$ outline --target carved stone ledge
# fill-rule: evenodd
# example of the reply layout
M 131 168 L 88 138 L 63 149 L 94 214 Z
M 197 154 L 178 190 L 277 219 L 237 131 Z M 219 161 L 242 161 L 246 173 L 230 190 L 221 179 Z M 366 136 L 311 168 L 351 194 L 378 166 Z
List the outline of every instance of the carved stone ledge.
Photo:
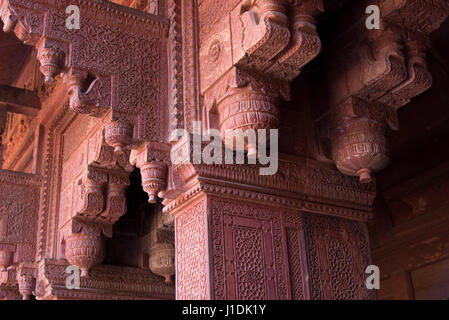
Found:
M 174 286 L 165 284 L 164 280 L 150 271 L 137 268 L 115 266 L 105 265 L 101 265 L 91 270 L 89 278 L 80 278 L 80 290 L 70 290 L 66 288 L 66 278 L 70 275 L 64 272 L 68 265 L 66 261 L 60 261 L 45 259 L 40 266 L 40 272 L 43 274 L 37 286 L 39 290 L 38 299 L 90 299 L 94 300 L 141 299 L 175 299 Z

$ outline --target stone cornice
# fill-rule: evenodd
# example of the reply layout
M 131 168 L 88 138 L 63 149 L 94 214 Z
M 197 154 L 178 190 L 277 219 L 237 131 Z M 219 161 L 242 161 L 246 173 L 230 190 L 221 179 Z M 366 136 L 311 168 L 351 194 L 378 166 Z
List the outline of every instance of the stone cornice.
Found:
M 98 266 L 92 270 L 89 278 L 81 278 L 80 290 L 70 290 L 66 288 L 66 279 L 68 275 L 64 272 L 68 264 L 64 261 L 59 261 L 46 259 L 40 265 L 40 271 L 43 275 L 47 283 L 44 289 L 43 284 L 38 284 L 38 299 L 45 299 L 52 296 L 57 298 L 80 299 L 112 299 L 118 296 L 124 299 L 129 299 L 138 297 L 143 298 L 153 298 L 174 299 L 174 287 L 165 284 L 163 279 L 150 271 L 136 268 L 105 265 Z

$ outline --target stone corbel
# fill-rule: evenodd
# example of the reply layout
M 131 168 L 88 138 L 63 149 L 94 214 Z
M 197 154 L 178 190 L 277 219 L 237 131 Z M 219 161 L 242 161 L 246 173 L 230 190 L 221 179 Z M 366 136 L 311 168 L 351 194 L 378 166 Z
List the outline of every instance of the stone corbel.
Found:
M 65 238 L 65 255 L 70 264 L 78 267 L 81 271 L 81 277 L 89 277 L 89 271 L 96 266 L 102 263 L 105 257 L 106 245 L 104 235 L 110 237 L 112 234 L 112 226 L 106 227 L 102 225 L 85 221 L 81 221 L 77 219 L 72 219 L 70 233 Z
M 69 106 L 72 111 L 82 114 L 90 114 L 97 117 L 103 116 L 111 107 L 110 84 L 110 79 L 106 77 L 93 76 L 83 71 L 79 71 L 72 69 L 65 74 L 64 79 L 68 89 L 69 102 Z
M 162 143 L 149 143 L 141 145 L 137 150 L 133 150 L 131 154 L 131 163 L 135 165 L 140 169 L 142 178 L 142 186 L 144 190 L 148 195 L 149 199 L 149 203 L 156 203 L 159 195 L 167 188 L 167 178 L 168 168 L 171 164 L 170 159 L 170 145 Z
M 17 268 L 17 280 L 19 288 L 19 291 L 23 298 L 23 300 L 30 300 L 31 295 L 34 293 L 36 285 L 37 270 L 36 266 L 32 263 L 21 263 Z
M 104 211 L 98 216 L 98 221 L 109 225 L 113 225 L 119 218 L 125 214 L 127 209 L 126 194 L 126 190 L 130 184 L 129 177 L 127 173 L 119 172 L 108 172 L 108 182 L 106 190 L 106 207 Z
M 398 86 L 407 79 L 407 71 L 405 63 L 405 56 L 403 52 L 403 47 L 400 42 L 400 36 L 391 31 L 380 31 L 375 33 L 375 38 L 370 41 L 369 44 L 362 44 L 355 52 L 355 57 L 351 54 L 347 55 L 347 60 L 345 63 L 346 71 L 346 77 L 349 89 L 349 95 L 353 94 L 368 101 L 374 101 L 385 95 L 389 90 Z
M 331 137 L 333 153 L 333 157 L 339 170 L 346 175 L 359 176 L 361 183 L 368 183 L 373 181 L 373 173 L 381 170 L 387 166 L 389 162 L 389 155 L 386 137 L 387 126 L 394 130 L 398 130 L 398 120 L 396 111 L 390 107 L 381 104 L 368 102 L 359 98 L 352 97 L 338 106 L 334 111 L 333 128 Z
M 275 63 L 265 71 L 276 77 L 290 81 L 297 77 L 300 73 L 302 68 L 319 54 L 321 50 L 321 41 L 317 32 L 316 21 L 318 14 L 324 11 L 322 0 L 298 1 L 294 0 L 292 4 L 293 11 L 292 20 L 290 23 L 291 40 L 288 45 L 278 56 L 275 60 Z
M 126 211 L 126 190 L 129 185 L 129 177 L 127 171 L 100 168 L 90 165 L 80 182 L 80 195 L 81 203 L 77 211 L 76 217 L 83 220 L 112 226 Z
M 95 220 L 103 211 L 105 207 L 105 187 L 108 181 L 108 177 L 107 173 L 93 166 L 89 166 L 82 178 L 79 182 L 79 188 L 81 204 L 77 210 L 77 215 L 82 218 Z
M 269 65 L 270 61 L 286 47 L 290 40 L 290 32 L 288 28 L 288 20 L 284 0 L 251 0 L 247 6 L 243 5 L 241 9 L 240 21 L 242 25 L 242 41 L 241 45 L 245 56 L 240 62 L 241 65 L 262 71 Z
M 205 100 L 209 111 L 213 109 L 218 114 L 221 133 L 223 141 L 230 146 L 234 141 L 228 139 L 227 132 L 237 130 L 241 130 L 242 133 L 249 129 L 257 130 L 260 129 L 276 129 L 279 125 L 279 104 L 281 100 L 288 100 L 290 96 L 289 85 L 288 81 L 268 78 L 257 72 L 244 71 L 237 68 L 233 68 L 211 88 L 205 94 Z M 248 151 L 248 157 L 257 156 L 256 145 L 249 145 L 245 137 L 245 151 Z
M 383 96 L 377 100 L 377 102 L 392 106 L 393 108 L 397 109 L 409 103 L 411 99 L 427 91 L 432 85 L 433 79 L 427 67 L 427 64 L 425 58 L 425 46 L 418 41 L 409 41 L 406 46 L 406 53 L 407 61 L 406 65 L 407 71 L 407 76 L 406 80 Z

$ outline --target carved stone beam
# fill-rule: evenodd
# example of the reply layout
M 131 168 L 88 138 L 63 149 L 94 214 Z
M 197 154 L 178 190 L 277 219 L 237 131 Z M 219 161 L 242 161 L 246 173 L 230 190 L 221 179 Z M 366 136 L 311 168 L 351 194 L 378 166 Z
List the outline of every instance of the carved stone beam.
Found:
M 131 163 L 136 166 L 141 170 L 142 182 L 142 186 L 144 190 L 148 195 L 149 199 L 149 203 L 157 203 L 158 195 L 167 188 L 167 178 L 168 168 L 171 164 L 170 159 L 170 145 L 162 143 L 148 143 L 142 145 L 137 149 L 132 151 L 131 156 Z

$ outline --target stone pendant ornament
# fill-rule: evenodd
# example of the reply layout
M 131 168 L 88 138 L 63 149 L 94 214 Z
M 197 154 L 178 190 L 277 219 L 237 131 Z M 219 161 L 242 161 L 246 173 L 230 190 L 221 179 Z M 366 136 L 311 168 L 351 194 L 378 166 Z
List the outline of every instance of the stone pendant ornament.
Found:
M 105 257 L 105 240 L 101 233 L 89 230 L 87 231 L 83 230 L 79 233 L 73 233 L 66 238 L 66 257 L 70 264 L 74 265 L 81 269 L 81 277 L 89 277 L 89 270 L 102 263 Z
M 175 273 L 175 250 L 173 245 L 169 243 L 158 243 L 150 249 L 149 256 L 149 267 L 152 272 L 165 278 L 165 283 L 170 284 L 172 283 L 172 277 Z

